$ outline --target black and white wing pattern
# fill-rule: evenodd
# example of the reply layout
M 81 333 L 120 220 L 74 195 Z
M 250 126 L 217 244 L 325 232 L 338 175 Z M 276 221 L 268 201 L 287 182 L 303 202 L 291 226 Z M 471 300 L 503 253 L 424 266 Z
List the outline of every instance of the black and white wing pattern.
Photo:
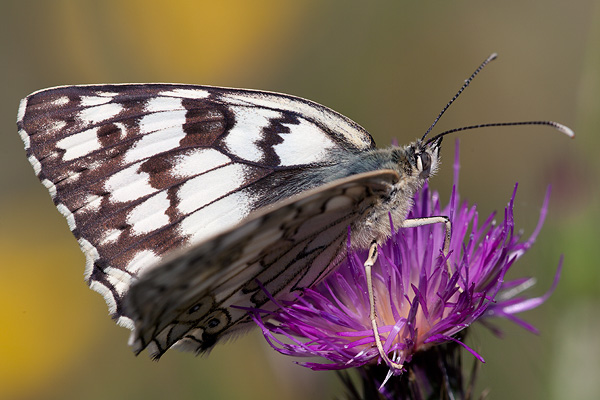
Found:
M 353 215 L 334 211 L 321 222 L 320 215 L 338 201 L 354 210 L 366 205 L 378 185 L 398 179 L 395 173 L 387 170 L 321 187 L 348 175 L 340 168 L 327 168 L 375 147 L 371 136 L 353 121 L 316 103 L 286 95 L 257 91 L 174 84 L 62 86 L 33 93 L 20 103 L 17 125 L 32 166 L 75 235 L 86 257 L 85 277 L 90 287 L 104 296 L 110 312 L 119 324 L 134 329 L 131 312 L 136 313 L 138 344 L 143 348 L 155 339 L 159 354 L 189 333 L 192 341 L 207 315 L 197 318 L 207 306 L 195 297 L 208 295 L 214 311 L 235 303 L 237 290 L 228 289 L 245 278 L 252 287 L 259 278 L 274 293 L 313 281 L 321 272 L 301 277 L 319 252 L 328 252 L 324 257 L 331 260 L 334 250 L 323 244 L 329 241 L 339 248 Z M 173 281 L 174 286 L 194 283 L 194 289 L 178 303 L 173 297 L 181 293 L 179 288 L 169 289 L 164 306 L 159 294 L 172 278 L 156 276 L 167 253 L 180 251 L 163 270 L 181 271 L 189 282 Z M 143 279 L 126 309 L 123 301 L 133 282 L 159 264 L 148 276 L 157 280 Z M 282 277 L 283 271 L 293 271 L 295 278 Z M 182 310 L 193 311 L 194 316 L 182 317 Z M 265 253 L 262 240 L 271 247 Z M 225 286 L 226 292 L 211 293 Z M 188 260 L 184 249 L 192 249 Z M 231 325 L 239 316 L 230 316 Z M 279 279 L 284 283 L 268 286 Z M 208 319 L 209 329 L 215 323 Z
M 300 295 L 303 288 L 310 287 L 325 277 L 343 261 L 348 237 L 348 227 L 369 213 L 372 206 L 389 188 L 391 183 L 398 180 L 397 173 L 389 169 L 356 175 L 321 186 L 277 203 L 273 207 L 257 211 L 238 225 L 198 245 L 173 254 L 157 267 L 147 272 L 132 287 L 125 303 L 136 323 L 131 343 L 136 353 L 148 348 L 151 355 L 157 359 L 172 346 L 198 353 L 210 350 L 218 340 L 236 335 L 253 325 L 246 311 L 235 306 L 249 307 L 273 311 L 276 307 L 266 293 L 280 300 Z

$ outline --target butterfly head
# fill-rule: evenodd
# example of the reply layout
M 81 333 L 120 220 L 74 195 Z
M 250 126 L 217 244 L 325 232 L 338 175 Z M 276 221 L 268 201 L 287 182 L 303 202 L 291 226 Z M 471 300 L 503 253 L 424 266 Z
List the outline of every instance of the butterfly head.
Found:
M 418 175 L 420 179 L 425 180 L 436 173 L 440 162 L 440 153 L 442 138 L 441 136 L 439 139 L 431 142 L 426 142 L 418 141 L 412 145 L 414 152 L 413 159 L 415 171 Z
M 440 148 L 442 140 L 441 136 L 438 140 L 432 141 L 428 141 L 418 140 L 402 148 L 398 149 L 400 157 L 398 157 L 397 162 L 403 174 L 401 175 L 406 183 L 411 183 L 420 188 L 424 182 L 430 177 L 436 173 L 440 163 Z

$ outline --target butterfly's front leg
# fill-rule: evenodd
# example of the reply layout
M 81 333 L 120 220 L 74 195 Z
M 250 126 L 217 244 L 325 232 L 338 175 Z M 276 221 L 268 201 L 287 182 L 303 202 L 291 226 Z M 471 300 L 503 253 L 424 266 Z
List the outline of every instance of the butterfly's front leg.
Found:
M 379 333 L 376 320 L 375 302 L 371 270 L 377 259 L 378 252 L 377 247 L 378 245 L 376 241 L 373 241 L 370 247 L 368 257 L 364 264 L 369 298 L 370 306 L 370 318 L 376 345 L 381 357 L 391 369 L 402 369 L 403 365 L 395 362 L 390 359 L 384 350 Z M 448 257 L 451 234 L 451 222 L 447 216 L 435 216 L 431 217 L 411 219 L 403 221 L 402 228 L 410 228 L 439 223 L 445 224 L 445 234 L 443 252 L 449 275 L 451 275 L 450 264 L 449 266 Z
M 449 252 L 449 248 L 451 236 L 451 222 L 448 217 L 444 216 L 431 216 L 433 217 L 418 218 L 405 220 L 402 225 L 403 228 L 410 228 L 433 224 L 438 223 L 443 223 L 445 226 L 445 233 L 443 253 L 445 258 L 447 258 Z M 451 272 L 449 262 L 446 260 L 447 268 L 448 270 L 448 274 L 451 275 Z

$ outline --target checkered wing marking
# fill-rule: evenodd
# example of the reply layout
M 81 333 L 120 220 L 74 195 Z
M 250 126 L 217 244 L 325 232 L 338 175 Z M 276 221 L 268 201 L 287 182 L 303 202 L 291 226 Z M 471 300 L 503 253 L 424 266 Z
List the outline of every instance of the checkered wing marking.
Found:
M 85 277 L 91 288 L 105 296 L 110 311 L 119 324 L 132 328 L 134 324 L 122 308 L 122 300 L 134 278 L 170 251 L 202 242 L 213 235 L 238 223 L 257 209 L 323 183 L 317 179 L 299 179 L 305 172 L 331 163 L 334 155 L 356 153 L 375 147 L 367 131 L 345 117 L 313 102 L 281 94 L 244 90 L 185 85 L 149 84 L 57 87 L 34 93 L 21 102 L 17 124 L 30 161 L 38 177 L 48 189 L 58 209 L 66 218 L 86 257 Z
M 258 281 L 276 300 L 289 299 L 301 294 L 301 289 L 311 286 L 324 277 L 342 261 L 349 227 L 365 216 L 399 178 L 396 172 L 387 169 L 353 176 L 333 182 L 276 204 L 272 207 L 256 213 L 239 225 L 184 252 L 174 254 L 162 263 L 144 273 L 132 287 L 125 299 L 125 305 L 135 322 L 135 329 L 130 342 L 137 354 L 147 348 L 153 357 L 158 358 L 172 346 L 200 353 L 210 350 L 220 340 L 238 334 L 251 326 L 246 311 L 229 306 L 251 307 L 272 310 L 277 307 L 259 286 Z

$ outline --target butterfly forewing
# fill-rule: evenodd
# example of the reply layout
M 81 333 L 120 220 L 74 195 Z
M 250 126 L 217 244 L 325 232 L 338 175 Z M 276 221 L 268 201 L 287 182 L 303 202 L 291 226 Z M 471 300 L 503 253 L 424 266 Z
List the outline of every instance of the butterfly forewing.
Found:
M 153 357 L 159 357 L 173 345 L 197 352 L 209 350 L 217 341 L 243 330 L 249 320 L 245 309 L 230 306 L 248 307 L 272 310 L 278 306 L 270 301 L 268 295 L 284 300 L 301 294 L 303 288 L 312 286 L 342 261 L 349 227 L 361 216 L 365 214 L 399 176 L 393 171 L 383 170 L 339 180 L 273 205 L 270 209 L 255 213 L 241 224 L 185 251 L 174 254 L 160 265 L 146 272 L 132 287 L 126 299 L 126 305 L 136 322 L 132 343 L 136 353 L 148 347 Z
M 330 164 L 341 155 L 358 153 L 375 147 L 371 137 L 360 126 L 327 108 L 303 99 L 266 92 L 184 85 L 149 84 L 58 87 L 34 93 L 22 101 L 18 117 L 18 128 L 34 170 L 51 195 L 60 212 L 65 216 L 86 257 L 86 279 L 92 288 L 104 295 L 111 312 L 121 325 L 134 327 L 129 315 L 123 308 L 123 298 L 138 275 L 172 251 L 200 243 L 238 224 L 260 209 L 327 182 L 330 174 L 313 172 Z M 197 272 L 200 277 L 210 276 L 215 267 L 226 268 L 228 275 L 220 274 L 224 286 L 228 285 L 237 273 L 250 275 L 241 264 L 232 269 L 225 265 L 205 265 Z M 277 242 L 274 253 L 264 255 L 278 261 L 286 254 L 284 244 Z M 238 243 L 238 251 L 253 253 Z M 219 283 L 213 277 L 210 285 Z M 260 250 L 258 242 L 251 245 Z

